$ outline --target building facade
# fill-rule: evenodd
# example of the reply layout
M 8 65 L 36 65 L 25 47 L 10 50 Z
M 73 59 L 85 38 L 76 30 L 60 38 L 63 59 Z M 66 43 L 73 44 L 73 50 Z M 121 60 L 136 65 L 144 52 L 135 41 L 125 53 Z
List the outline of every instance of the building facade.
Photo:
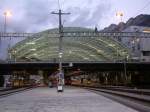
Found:
M 137 37 L 132 38 L 126 37 L 121 39 L 120 41 L 131 49 L 132 53 L 132 57 L 134 60 L 145 61 L 150 61 L 150 38 L 144 38 L 138 37 L 138 34 Z M 144 33 L 142 32 L 146 33 L 150 33 L 150 27 L 133 26 L 131 26 L 122 31 L 125 32 L 135 32 Z

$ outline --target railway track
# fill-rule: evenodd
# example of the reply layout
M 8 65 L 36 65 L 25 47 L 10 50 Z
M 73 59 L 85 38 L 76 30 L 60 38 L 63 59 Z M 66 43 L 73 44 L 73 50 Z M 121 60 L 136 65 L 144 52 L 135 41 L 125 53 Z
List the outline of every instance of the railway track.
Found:
M 142 89 L 134 89 L 121 87 L 117 88 L 119 87 L 90 87 L 84 86 L 83 88 L 96 93 L 102 95 L 103 95 L 103 96 L 116 101 L 127 106 L 132 108 L 140 112 L 150 112 L 150 90 Z M 81 85 L 80 87 L 82 87 Z
M 0 97 L 8 96 L 9 95 L 17 93 L 23 91 L 33 88 L 31 87 L 23 87 L 21 88 L 12 88 L 0 89 Z

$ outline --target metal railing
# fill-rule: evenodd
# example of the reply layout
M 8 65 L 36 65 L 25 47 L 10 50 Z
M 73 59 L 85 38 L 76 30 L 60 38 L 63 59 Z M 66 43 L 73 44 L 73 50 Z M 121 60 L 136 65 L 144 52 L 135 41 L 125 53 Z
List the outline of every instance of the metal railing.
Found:
M 136 36 L 140 37 L 145 38 L 150 38 L 150 33 L 133 32 L 63 32 L 63 36 L 66 37 L 138 37 Z M 37 37 L 42 36 L 42 33 L 6 33 L 0 32 L 0 38 L 3 37 L 30 37 L 34 36 L 32 37 Z M 53 32 L 55 33 L 49 32 L 48 35 L 48 37 L 59 37 L 59 33 Z

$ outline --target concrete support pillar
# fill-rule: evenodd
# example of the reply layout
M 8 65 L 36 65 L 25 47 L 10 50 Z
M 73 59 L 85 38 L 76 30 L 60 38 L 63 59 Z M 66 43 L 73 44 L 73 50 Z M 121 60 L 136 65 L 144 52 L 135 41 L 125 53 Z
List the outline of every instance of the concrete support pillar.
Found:
M 128 76 L 127 81 L 129 83 L 131 83 L 131 74 L 132 76 L 131 72 Z
M 127 75 L 128 74 L 121 73 L 121 79 L 124 86 L 127 84 L 127 78 L 128 80 Z
M 97 72 L 96 77 L 96 82 L 99 83 L 99 74 L 100 76 L 99 72 Z
M 103 79 L 104 77 L 102 72 L 99 72 L 98 76 L 99 82 L 101 85 L 103 83 Z
M 43 71 L 39 70 L 38 73 L 40 77 L 40 80 L 41 86 L 44 86 L 44 78 Z
M 104 77 L 105 75 L 105 84 L 108 85 L 108 74 L 110 73 L 105 73 Z
M 117 73 L 115 77 L 116 87 L 118 84 L 118 74 Z
M 0 75 L 0 87 L 3 87 L 4 83 L 4 76 L 2 75 Z
M 9 83 L 9 81 L 10 75 L 4 75 L 4 83 L 3 87 L 6 88 L 8 83 Z
M 124 81 L 124 75 L 121 71 L 121 83 L 125 82 Z
M 126 85 L 128 82 L 128 78 L 127 74 L 128 73 L 124 74 L 125 80 L 124 84 Z

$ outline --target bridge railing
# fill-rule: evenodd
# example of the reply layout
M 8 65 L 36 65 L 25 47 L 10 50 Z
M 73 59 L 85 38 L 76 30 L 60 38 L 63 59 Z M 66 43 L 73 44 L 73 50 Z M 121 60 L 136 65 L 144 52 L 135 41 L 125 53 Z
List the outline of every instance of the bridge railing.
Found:
M 145 62 L 142 60 L 137 60 L 131 59 L 127 60 L 123 59 L 125 60 L 121 60 L 107 61 L 62 61 L 62 63 L 123 63 L 132 62 L 130 63 L 135 62 Z M 19 60 L 21 61 L 17 60 L 18 61 L 14 60 L 7 60 L 3 61 L 0 61 L 0 63 L 52 63 L 56 64 L 60 62 L 56 61 L 52 61 L 50 60 L 38 61 L 33 60 L 31 61 L 23 61 Z
M 63 32 L 63 36 L 66 37 L 138 37 L 136 36 L 140 37 L 145 38 L 150 38 L 150 33 L 133 32 Z M 5 37 L 38 37 L 43 35 L 40 33 L 4 33 L 0 32 L 0 38 Z M 48 36 L 51 37 L 59 37 L 59 33 L 50 33 L 52 32 L 48 33 Z

